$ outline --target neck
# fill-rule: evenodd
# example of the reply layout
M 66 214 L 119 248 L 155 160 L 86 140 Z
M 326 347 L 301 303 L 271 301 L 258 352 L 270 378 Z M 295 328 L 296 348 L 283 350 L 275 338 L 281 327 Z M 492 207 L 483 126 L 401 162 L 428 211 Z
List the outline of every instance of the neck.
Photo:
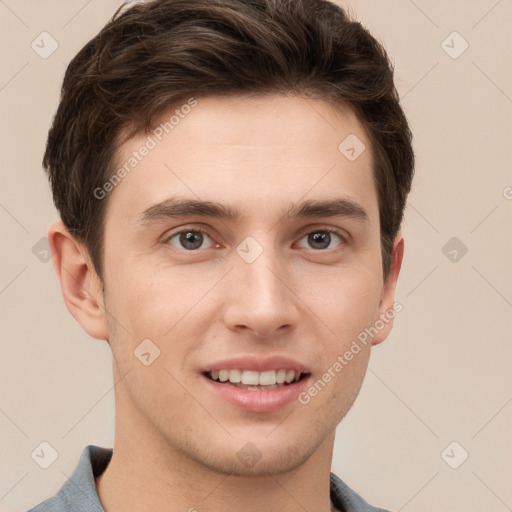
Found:
M 250 504 L 252 510 L 264 510 L 268 512 L 301 512 L 308 510 L 331 512 L 330 489 L 330 472 L 335 433 L 330 434 L 305 463 L 289 472 L 259 476 L 243 476 L 220 473 L 193 459 L 182 451 L 172 446 L 133 408 L 124 407 L 122 411 L 117 407 L 119 403 L 116 396 L 116 427 L 114 448 L 112 458 L 106 470 L 95 480 L 99 498 L 106 512 L 120 512 L 126 510 L 136 512 L 150 510 L 154 512 L 203 512 L 239 512 L 241 504 Z

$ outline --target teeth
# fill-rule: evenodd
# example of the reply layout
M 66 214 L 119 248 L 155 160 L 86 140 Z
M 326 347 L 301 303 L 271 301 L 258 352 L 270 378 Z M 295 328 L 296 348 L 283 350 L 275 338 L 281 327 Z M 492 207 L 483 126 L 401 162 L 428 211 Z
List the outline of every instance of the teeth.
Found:
M 285 382 L 287 370 L 281 369 L 277 371 L 276 378 L 276 382 L 279 384 L 281 384 Z
M 242 372 L 239 370 L 235 369 L 233 370 L 229 370 L 229 381 L 233 383 L 240 383 L 242 378 Z
M 269 371 L 265 371 L 260 373 L 259 376 L 259 385 L 275 385 L 276 383 L 276 374 L 275 370 L 271 370 Z
M 255 371 L 249 371 L 245 370 L 244 372 L 243 370 L 241 377 L 241 381 L 243 384 L 250 385 L 258 385 L 259 383 L 259 372 Z
M 239 387 L 247 387 L 247 389 L 260 389 L 256 386 L 264 386 L 271 390 L 281 386 L 285 383 L 289 384 L 299 380 L 301 373 L 290 370 L 288 371 L 284 369 L 271 370 L 260 372 L 248 370 L 232 369 L 221 369 L 223 370 L 209 372 L 211 379 L 222 382 L 230 382 L 234 384 L 239 384 Z
M 293 371 L 288 371 L 286 374 L 285 382 L 290 383 L 294 380 L 295 376 L 295 372 Z

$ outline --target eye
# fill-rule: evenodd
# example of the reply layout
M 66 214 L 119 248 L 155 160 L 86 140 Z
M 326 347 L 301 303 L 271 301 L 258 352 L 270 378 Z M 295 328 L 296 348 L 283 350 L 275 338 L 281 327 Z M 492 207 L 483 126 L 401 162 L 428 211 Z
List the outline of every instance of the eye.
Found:
M 206 239 L 213 240 L 204 231 L 197 229 L 190 229 L 188 230 L 183 230 L 175 233 L 168 238 L 167 238 L 166 242 L 172 245 L 177 245 L 171 241 L 175 238 L 181 246 L 177 246 L 180 248 L 189 251 L 200 249 Z
M 215 243 L 205 231 L 196 228 L 178 231 L 168 237 L 165 242 L 175 246 L 186 251 L 193 251 L 206 248 L 203 244 L 208 240 L 215 245 Z M 309 246 L 316 250 L 321 250 L 328 249 L 333 241 L 333 237 L 339 239 L 338 246 L 344 245 L 345 241 L 344 237 L 336 230 L 329 228 L 323 228 L 312 231 L 308 233 L 300 239 L 301 241 L 305 239 Z
M 312 231 L 305 235 L 301 240 L 306 238 L 308 243 L 315 249 L 320 249 L 320 250 L 328 248 L 331 243 L 333 239 L 333 235 L 338 238 L 342 242 L 338 245 L 342 245 L 345 241 L 341 234 L 340 234 L 335 230 L 329 228 L 317 229 L 319 230 Z

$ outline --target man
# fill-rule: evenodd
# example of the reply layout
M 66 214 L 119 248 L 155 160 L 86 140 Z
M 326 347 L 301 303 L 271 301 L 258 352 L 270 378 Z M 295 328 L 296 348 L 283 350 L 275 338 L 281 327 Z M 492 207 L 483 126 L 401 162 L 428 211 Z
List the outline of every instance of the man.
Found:
M 114 450 L 87 445 L 72 476 L 54 497 L 31 509 L 35 511 L 254 511 L 377 511 L 330 471 L 336 428 L 354 402 L 364 377 L 372 347 L 388 337 L 397 305 L 394 296 L 405 244 L 399 230 L 415 167 L 410 132 L 393 83 L 393 71 L 384 50 L 369 33 L 334 4 L 320 0 L 157 0 L 122 10 L 74 58 L 66 71 L 60 103 L 49 136 L 44 160 L 61 220 L 48 230 L 54 264 L 68 310 L 91 337 L 106 340 L 112 349 L 116 407 Z

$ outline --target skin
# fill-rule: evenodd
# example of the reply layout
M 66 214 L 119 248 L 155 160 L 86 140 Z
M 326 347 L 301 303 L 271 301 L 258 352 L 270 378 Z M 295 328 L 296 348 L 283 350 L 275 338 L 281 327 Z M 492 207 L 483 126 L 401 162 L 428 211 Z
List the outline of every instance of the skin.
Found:
M 95 273 L 86 248 L 74 239 L 60 222 L 50 227 L 49 238 L 66 306 L 85 331 L 94 338 L 106 340 L 112 349 L 116 408 L 115 444 L 112 462 L 96 482 L 99 497 L 107 512 L 124 510 L 238 512 L 242 503 L 247 511 L 330 511 L 329 480 L 336 426 L 350 409 L 362 384 L 372 347 L 387 338 L 394 322 L 390 321 L 306 406 L 296 400 L 271 414 L 242 411 L 208 391 L 199 374 L 200 368 L 213 361 L 241 355 L 286 355 L 310 367 L 314 383 L 349 347 L 358 334 L 393 307 L 395 288 L 404 251 L 401 233 L 395 238 L 390 275 L 383 283 L 377 195 L 373 179 L 371 145 L 362 125 L 348 108 L 341 109 L 323 101 L 266 94 L 261 97 L 198 98 L 198 105 L 107 195 L 103 283 Z M 244 216 L 236 221 L 199 216 L 178 219 L 162 218 L 142 226 L 139 215 L 150 206 L 174 196 L 213 201 L 240 208 Z M 291 203 L 309 199 L 328 199 L 346 197 L 366 209 L 367 221 L 346 217 L 302 218 L 284 221 L 282 216 Z M 352 163 L 337 149 L 341 141 L 353 132 L 368 148 Z M 160 356 L 147 367 L 134 355 L 134 349 L 147 337 L 160 348 Z M 235 250 L 248 235 L 257 240 L 264 252 L 252 263 L 245 262 Z M 187 249 L 173 233 L 200 228 L 207 231 L 198 250 Z M 236 453 L 249 441 L 262 453 L 258 463 L 243 465 Z M 143 134 L 126 142 L 119 151 L 120 165 L 147 140 Z M 327 227 L 338 230 L 325 249 L 306 236 Z

